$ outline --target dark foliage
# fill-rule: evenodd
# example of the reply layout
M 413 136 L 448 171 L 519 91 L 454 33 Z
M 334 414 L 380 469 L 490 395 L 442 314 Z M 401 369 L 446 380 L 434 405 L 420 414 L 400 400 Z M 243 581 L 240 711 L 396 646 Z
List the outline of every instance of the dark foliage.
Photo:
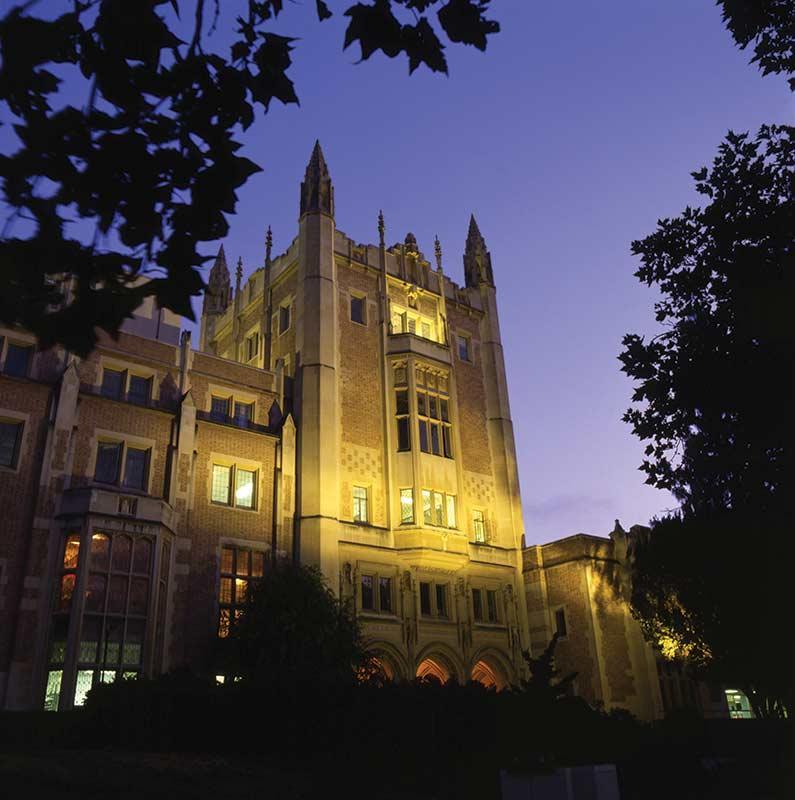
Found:
M 758 714 L 792 712 L 793 642 L 780 628 L 779 609 L 789 605 L 787 569 L 792 557 L 795 432 L 791 414 L 795 403 L 795 331 L 790 321 L 795 284 L 795 127 L 763 126 L 756 137 L 730 132 L 712 166 L 693 173 L 698 192 L 708 199 L 704 208 L 687 208 L 678 218 L 661 220 L 655 233 L 632 245 L 642 262 L 636 277 L 661 291 L 655 318 L 666 330 L 649 341 L 635 334 L 625 336 L 621 368 L 637 382 L 632 407 L 624 417 L 638 437 L 649 442 L 642 468 L 649 484 L 671 490 L 681 505 L 681 513 L 655 523 L 649 535 L 636 536 L 633 545 L 633 608 L 654 640 L 666 639 L 715 678 L 744 686 Z
M 788 75 L 795 75 L 795 4 L 790 0 L 718 0 L 718 5 L 721 6 L 723 19 L 736 42 L 743 49 L 753 44 L 754 55 L 751 61 L 757 63 L 764 74 L 777 73 Z M 789 82 L 790 88 L 795 92 L 795 77 L 790 77 Z
M 347 605 L 336 598 L 326 585 L 320 572 L 316 569 L 287 560 L 268 563 L 264 578 L 252 586 L 244 614 L 233 627 L 229 637 L 218 641 L 218 671 L 245 682 L 289 693 L 303 692 L 307 685 L 325 691 L 337 691 L 356 683 L 360 670 L 367 670 L 369 659 L 363 646 L 358 622 Z
M 556 631 L 549 643 L 543 652 L 538 658 L 534 658 L 529 651 L 523 651 L 522 655 L 528 670 L 529 678 L 522 678 L 518 690 L 528 695 L 535 701 L 542 703 L 551 703 L 566 697 L 570 692 L 577 673 L 573 672 L 561 678 L 558 677 L 554 654 L 559 637 Z
M 193 319 L 189 298 L 201 292 L 202 243 L 225 237 L 239 187 L 261 167 L 240 154 L 239 135 L 273 102 L 299 102 L 289 75 L 295 39 L 275 34 L 269 27 L 283 10 L 283 0 L 194 0 L 80 0 L 64 4 L 60 16 L 35 16 L 37 3 L 17 4 L 0 21 L 0 102 L 6 117 L 12 117 L 20 148 L 13 154 L 0 157 L 4 201 L 11 212 L 0 242 L 0 321 L 21 325 L 37 335 L 42 346 L 59 343 L 83 355 L 95 344 L 97 327 L 112 335 L 146 296 L 153 295 L 158 304 Z M 448 72 L 441 36 L 483 50 L 499 24 L 487 19 L 489 0 L 375 0 L 350 6 L 344 47 L 359 43 L 363 61 L 378 49 L 389 56 L 406 55 L 411 72 L 423 63 L 433 71 Z M 213 51 L 209 33 L 234 16 L 236 38 L 228 53 Z M 86 95 L 82 105 L 72 105 L 60 91 L 66 86 L 73 94 L 81 85 Z M 322 21 L 333 14 L 328 3 L 316 0 L 317 17 Z M 438 31 L 429 20 L 429 12 L 437 10 Z M 70 274 L 75 282 L 67 287 L 62 276 Z

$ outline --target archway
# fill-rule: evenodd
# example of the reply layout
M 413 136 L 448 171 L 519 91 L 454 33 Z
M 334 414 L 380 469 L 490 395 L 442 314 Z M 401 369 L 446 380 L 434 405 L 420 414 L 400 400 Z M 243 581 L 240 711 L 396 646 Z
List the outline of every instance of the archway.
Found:
M 416 672 L 416 677 L 420 679 L 426 679 L 437 680 L 442 684 L 447 683 L 451 678 L 450 672 L 441 660 L 429 657 L 421 661 Z
M 471 680 L 479 683 L 488 688 L 493 688 L 499 692 L 506 687 L 507 682 L 499 669 L 481 658 L 473 667 L 471 674 Z

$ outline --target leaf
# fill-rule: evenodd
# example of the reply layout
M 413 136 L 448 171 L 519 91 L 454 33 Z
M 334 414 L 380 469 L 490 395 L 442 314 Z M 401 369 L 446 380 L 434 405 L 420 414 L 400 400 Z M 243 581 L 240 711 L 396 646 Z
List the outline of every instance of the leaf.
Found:
M 446 60 L 443 53 L 443 46 L 433 29 L 423 16 L 415 26 L 403 26 L 403 47 L 409 58 L 409 70 L 412 74 L 422 62 L 433 71 L 447 74 L 448 70 Z
M 350 17 L 350 22 L 346 31 L 343 49 L 358 41 L 360 46 L 362 61 L 367 60 L 376 50 L 381 50 L 390 58 L 397 56 L 403 49 L 402 29 L 398 20 L 394 17 L 389 0 L 375 0 L 372 5 L 358 3 L 347 10 L 344 15 Z
M 316 0 L 316 6 L 318 18 L 321 22 L 331 17 L 332 13 L 329 9 L 326 3 L 322 0 Z
M 450 0 L 447 4 L 440 9 L 438 16 L 439 22 L 451 41 L 472 45 L 483 52 L 487 46 L 487 36 L 499 32 L 500 27 L 498 22 L 484 18 L 485 6 L 472 0 Z

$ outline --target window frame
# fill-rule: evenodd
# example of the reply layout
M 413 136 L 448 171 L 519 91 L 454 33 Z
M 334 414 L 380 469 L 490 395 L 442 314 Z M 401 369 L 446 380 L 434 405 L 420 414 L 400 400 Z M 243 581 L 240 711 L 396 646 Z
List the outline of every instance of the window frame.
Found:
M 464 332 L 457 332 L 456 335 L 457 343 L 456 352 L 458 360 L 468 363 L 474 363 L 472 338 L 471 334 Z M 466 355 L 462 357 L 462 345 L 463 345 Z
M 155 399 L 156 373 L 134 364 L 122 364 L 101 359 L 101 370 L 97 387 L 97 393 L 105 398 L 140 406 L 149 406 Z M 120 377 L 120 386 L 117 394 L 105 391 L 105 376 L 107 372 L 117 373 Z M 132 379 L 139 379 L 148 384 L 146 396 L 142 399 L 134 398 L 131 391 Z
M 277 331 L 279 336 L 286 334 L 292 326 L 292 300 L 280 302 L 277 313 Z M 283 322 L 286 313 L 287 324 L 283 327 Z
M 370 525 L 370 490 L 369 486 L 360 484 L 354 484 L 352 488 L 352 520 L 354 524 L 363 525 Z M 357 496 L 357 490 L 363 492 L 364 496 Z M 363 507 L 364 514 L 361 513 Z
M 0 463 L 0 470 L 16 472 L 19 466 L 24 434 L 25 424 L 26 420 L 13 418 L 4 416 L 0 416 L 0 425 L 16 428 L 15 438 L 11 454 L 11 459 L 9 464 L 4 464 Z
M 447 581 L 437 581 L 432 579 L 420 580 L 418 589 L 420 618 L 431 619 L 446 622 L 454 622 L 454 606 L 451 582 Z M 427 612 L 423 610 L 423 586 L 428 587 L 429 610 Z M 441 612 L 439 601 L 440 595 L 443 599 Z
M 553 632 L 558 634 L 558 640 L 567 640 L 569 633 L 568 617 L 565 606 L 561 605 L 552 609 L 552 619 L 554 624 L 554 628 Z M 560 623 L 559 614 L 562 621 L 562 633 Z
M 443 528 L 451 530 L 458 530 L 457 523 L 457 496 L 450 493 L 428 488 L 422 488 L 420 494 L 422 502 L 422 513 L 423 525 L 438 528 Z M 454 510 L 454 516 L 453 525 L 450 524 L 449 513 L 451 502 Z M 441 509 L 441 522 L 439 515 Z
M 487 584 L 474 586 L 469 590 L 472 597 L 472 616 L 475 623 L 482 625 L 500 626 L 503 625 L 503 611 L 501 606 L 499 589 Z M 478 616 L 478 604 L 480 607 L 480 613 Z M 493 600 L 493 617 L 492 614 L 492 598 Z M 476 602 L 476 596 L 479 600 Z
M 423 365 L 414 365 L 415 385 L 409 408 L 410 412 L 414 409 L 417 423 L 419 445 L 421 453 L 447 458 L 453 460 L 455 456 L 453 445 L 453 424 L 450 411 L 452 402 L 450 392 L 449 375 L 428 368 Z
M 152 466 L 154 443 L 102 432 L 97 435 L 93 461 L 92 483 L 102 487 L 116 487 L 126 493 L 145 495 L 151 494 Z M 115 479 L 111 480 L 103 480 L 97 476 L 97 469 L 99 462 L 99 453 L 101 445 L 114 445 L 118 447 L 118 456 Z M 130 450 L 145 452 L 143 484 L 141 488 L 127 485 L 127 457 Z
M 356 598 L 358 608 L 362 613 L 383 616 L 395 616 L 396 595 L 395 597 L 396 577 L 395 570 L 384 565 L 369 564 L 360 568 L 356 589 Z M 370 579 L 372 586 L 372 606 L 364 607 L 364 579 Z M 382 581 L 388 582 L 388 594 L 389 600 L 386 608 L 384 607 L 382 593 Z
M 209 491 L 208 496 L 210 505 L 225 508 L 235 509 L 250 512 L 259 512 L 259 477 L 261 469 L 260 465 L 254 466 L 250 462 L 228 460 L 214 455 L 210 460 Z M 237 501 L 237 477 L 239 471 L 251 473 L 253 477 L 252 506 L 246 506 Z M 216 468 L 228 470 L 227 502 L 214 499 L 213 494 L 214 477 Z
M 249 544 L 241 544 L 236 542 L 222 541 L 219 546 L 218 555 L 218 581 L 216 597 L 218 611 L 217 615 L 216 638 L 226 638 L 237 620 L 241 617 L 248 599 L 249 586 L 264 577 L 268 551 Z M 225 549 L 232 552 L 232 570 L 225 570 L 224 555 Z M 238 570 L 238 560 L 244 552 L 247 565 L 245 572 Z M 224 583 L 230 580 L 230 600 L 224 600 Z M 245 583 L 245 597 L 239 602 L 237 594 L 241 582 Z M 223 622 L 226 612 L 228 614 L 226 627 Z
M 32 371 L 35 355 L 35 343 L 22 339 L 10 338 L 4 335 L 0 337 L 0 355 L 2 358 L 2 373 L 8 377 L 25 378 L 30 377 Z M 24 373 L 12 372 L 8 372 L 8 356 L 11 348 L 27 352 L 27 358 L 26 366 Z
M 405 487 L 399 489 L 399 501 L 401 525 L 412 525 L 416 524 L 416 512 L 413 487 Z M 404 498 L 407 494 L 411 502 L 405 505 L 410 506 L 410 518 L 404 518 Z
M 473 543 L 478 544 L 487 544 L 489 539 L 487 531 L 486 516 L 485 510 L 481 508 L 474 508 L 471 510 L 472 520 Z M 478 530 L 480 524 L 482 530 Z
M 367 297 L 366 293 L 352 292 L 350 293 L 349 310 L 349 318 L 351 322 L 364 327 L 368 327 L 367 302 Z M 356 319 L 354 316 L 354 303 L 360 303 L 361 319 Z

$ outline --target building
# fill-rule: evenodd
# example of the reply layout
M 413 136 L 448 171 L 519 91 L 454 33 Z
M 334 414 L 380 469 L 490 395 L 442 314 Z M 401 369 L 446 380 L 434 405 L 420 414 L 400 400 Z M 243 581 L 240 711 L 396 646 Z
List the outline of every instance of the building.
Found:
M 692 679 L 682 663 L 665 659 L 644 638 L 639 624 L 630 614 L 628 573 L 626 568 L 628 543 L 637 526 L 626 533 L 617 521 L 609 537 L 578 534 L 542 545 L 529 546 L 524 551 L 524 577 L 531 649 L 535 652 L 542 651 L 556 632 L 555 664 L 560 675 L 575 673 L 574 692 L 595 707 L 626 710 L 641 720 L 659 719 L 670 713 L 687 709 L 706 717 L 728 717 L 727 692 Z M 740 716 L 742 699 L 738 696 L 732 698 Z
M 31 337 L 19 330 L 0 330 L 0 504 L 6 517 L 0 544 L 0 708 L 68 708 L 81 702 L 91 685 L 121 675 L 156 674 L 186 663 L 207 670 L 214 637 L 225 635 L 243 600 L 248 582 L 261 576 L 265 559 L 273 552 L 319 566 L 333 589 L 352 602 L 385 673 L 397 678 L 429 675 L 501 686 L 518 678 L 529 642 L 523 577 L 521 501 L 491 258 L 473 217 L 465 242 L 463 288 L 444 274 L 438 241 L 432 267 L 412 236 L 388 248 L 381 216 L 378 245 L 356 244 L 335 227 L 333 185 L 320 146 L 316 144 L 301 187 L 298 234 L 284 253 L 272 258 L 270 235 L 263 263 L 243 281 L 242 264 L 237 265 L 234 290 L 222 247 L 211 272 L 201 322 L 199 350 L 164 312 L 140 312 L 116 341 L 105 337 L 87 360 L 59 350 L 38 352 Z

